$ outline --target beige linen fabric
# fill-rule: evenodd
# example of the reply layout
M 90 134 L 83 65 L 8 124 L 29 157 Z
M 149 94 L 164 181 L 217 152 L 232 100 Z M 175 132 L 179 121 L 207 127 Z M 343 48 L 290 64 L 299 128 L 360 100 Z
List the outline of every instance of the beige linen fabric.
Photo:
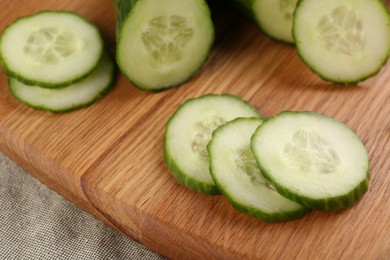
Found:
M 49 189 L 24 171 L 2 153 L 0 153 L 0 259 L 54 259 L 58 260 L 66 259 L 163 259 L 162 257 L 150 251 L 140 244 L 106 226 L 95 218 L 84 212 Z

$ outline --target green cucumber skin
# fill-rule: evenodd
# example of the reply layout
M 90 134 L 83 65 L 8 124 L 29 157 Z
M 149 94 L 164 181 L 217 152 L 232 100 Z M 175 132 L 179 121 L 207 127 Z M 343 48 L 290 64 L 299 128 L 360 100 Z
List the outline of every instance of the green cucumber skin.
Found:
M 186 175 L 184 171 L 180 169 L 180 167 L 170 158 L 166 143 L 167 143 L 168 130 L 164 139 L 164 161 L 166 165 L 171 172 L 177 179 L 181 183 L 187 187 L 198 192 L 208 195 L 217 195 L 222 194 L 218 188 L 215 184 L 206 184 L 199 181 Z M 259 112 L 251 105 L 246 101 L 241 99 L 236 96 L 229 94 L 208 94 L 197 98 L 189 99 L 182 103 L 176 111 L 172 115 L 168 121 L 166 127 L 167 130 L 175 117 L 176 114 L 189 102 L 196 99 L 200 99 L 207 98 L 213 96 L 226 96 L 231 98 L 240 100 L 241 102 L 245 102 L 248 106 L 250 108 L 260 116 Z
M 300 218 L 311 210 L 309 208 L 301 207 L 303 209 L 290 212 L 276 213 L 271 214 L 269 213 L 265 213 L 257 209 L 252 207 L 248 207 L 248 206 L 238 202 L 227 193 L 226 193 L 221 185 L 218 181 L 214 176 L 212 160 L 210 160 L 210 172 L 218 189 L 219 189 L 221 193 L 229 202 L 236 210 L 240 212 L 262 220 L 266 222 L 273 223 L 284 221 L 292 220 Z M 265 118 L 260 117 L 258 118 L 244 118 L 247 120 L 252 120 L 256 119 L 257 120 L 262 119 L 264 122 Z M 219 132 L 217 131 L 221 131 L 221 126 L 213 132 L 212 137 Z M 237 120 L 242 120 L 242 118 L 237 118 L 227 123 L 233 123 Z M 208 143 L 207 149 L 210 155 L 210 142 Z
M 35 86 L 39 86 L 45 88 L 60 88 L 68 86 L 88 77 L 97 66 L 98 66 L 100 59 L 98 59 L 95 65 L 91 69 L 86 72 L 86 74 L 70 80 L 58 83 L 47 82 L 41 81 L 33 80 L 26 78 L 14 71 L 13 71 L 8 67 L 0 48 L 0 56 L 1 64 L 3 67 L 4 73 L 9 77 L 14 78 L 23 83 L 27 85 Z M 6 27 L 1 35 L 0 42 L 1 47 L 3 36 L 7 30 L 11 27 L 16 23 L 23 20 L 46 13 L 61 13 L 73 15 L 80 18 L 93 27 L 100 36 L 100 32 L 97 26 L 93 24 L 87 20 L 82 16 L 76 13 L 68 11 L 41 11 L 33 15 L 21 17 L 16 20 L 11 24 Z M 104 42 L 101 36 L 99 40 L 102 47 L 100 52 L 99 57 L 101 57 L 104 51 Z
M 109 83 L 106 88 L 103 89 L 95 98 L 88 102 L 81 105 L 77 105 L 72 107 L 68 109 L 59 110 L 55 110 L 42 106 L 38 106 L 32 105 L 25 101 L 19 98 L 18 97 L 14 92 L 11 86 L 11 78 L 8 78 L 7 82 L 10 90 L 15 99 L 16 99 L 20 102 L 29 107 L 36 110 L 40 110 L 50 112 L 54 114 L 58 114 L 70 112 L 84 108 L 89 106 L 93 104 L 98 100 L 107 94 L 113 87 L 115 83 L 116 79 L 117 69 L 113 60 L 110 55 L 110 57 L 114 65 L 113 68 L 112 75 Z
M 152 89 L 135 81 L 124 72 L 124 69 L 121 68 L 120 57 L 121 53 L 117 51 L 116 55 L 116 59 L 118 66 L 122 73 L 131 84 L 135 87 L 140 90 L 145 91 L 156 93 L 162 92 L 170 89 L 180 87 L 191 79 L 201 71 L 208 59 L 211 52 L 213 48 L 214 42 L 209 48 L 203 62 L 199 64 L 199 68 L 193 72 L 191 76 L 184 80 L 173 85 L 165 86 L 158 88 L 154 88 Z M 116 38 L 118 43 L 120 42 L 122 33 L 121 31 L 123 22 L 131 16 L 133 7 L 139 0 L 114 0 L 114 4 L 116 11 L 116 17 L 117 25 L 116 32 L 117 36 Z M 207 4 L 204 0 L 199 0 L 203 6 L 203 10 L 207 10 L 209 18 L 211 23 L 211 15 L 210 10 Z M 212 30 L 212 39 L 215 39 L 215 30 Z M 214 28 L 214 26 L 211 27 Z
M 356 80 L 345 81 L 337 79 L 324 75 L 309 63 L 305 61 L 305 60 L 302 54 L 302 51 L 300 47 L 299 41 L 296 36 L 296 30 L 297 32 L 296 26 L 294 21 L 293 24 L 292 34 L 295 41 L 296 46 L 298 55 L 301 59 L 309 68 L 311 70 L 316 74 L 322 79 L 329 82 L 339 85 L 355 85 L 374 76 L 378 74 L 386 64 L 388 60 L 390 57 L 390 45 L 387 54 L 384 58 L 382 64 L 378 66 L 377 70 L 371 73 L 355 79 Z M 380 5 L 382 6 L 384 11 L 388 14 L 388 25 L 390 31 L 390 14 L 388 9 L 386 5 L 382 1 L 374 0 L 375 1 Z M 297 9 L 299 12 L 299 6 L 306 0 L 298 0 L 296 8 L 294 12 L 294 17 L 295 17 L 297 13 Z M 295 21 L 295 19 L 292 20 Z
M 270 181 L 277 191 L 279 193 L 285 197 L 302 205 L 308 208 L 320 211 L 335 211 L 351 207 L 354 203 L 355 204 L 368 190 L 370 175 L 367 171 L 367 178 L 360 183 L 354 190 L 347 194 L 331 198 L 318 200 L 307 197 L 293 193 L 283 187 L 278 185 L 268 174 L 265 168 L 260 167 L 263 172 L 264 170 L 264 176 Z
M 166 125 L 166 132 L 164 140 L 164 162 L 170 171 L 176 178 L 179 182 L 192 190 L 208 195 L 219 195 L 220 192 L 216 185 L 210 184 L 206 184 L 199 181 L 186 175 L 184 171 L 180 169 L 180 168 L 176 163 L 169 155 L 169 151 L 168 151 L 166 143 L 167 143 L 168 131 L 170 125 L 178 112 L 189 102 L 194 99 L 188 99 L 180 105 L 178 109 L 174 112 L 168 121 Z M 205 96 L 200 98 L 202 98 L 210 95 Z M 211 96 L 215 94 L 210 94 Z
M 362 197 L 368 190 L 370 178 L 370 173 L 368 169 L 367 173 L 366 178 L 353 190 L 346 194 L 330 198 L 324 199 L 315 199 L 300 195 L 291 191 L 285 187 L 277 183 L 270 175 L 268 171 L 264 166 L 260 164 L 260 160 L 254 151 L 254 149 L 251 145 L 251 148 L 255 156 L 256 161 L 261 171 L 266 179 L 273 185 L 277 192 L 283 196 L 304 206 L 311 209 L 322 211 L 335 211 L 351 207 L 355 203 L 362 198 Z M 309 111 L 296 112 L 298 111 L 284 111 L 275 116 L 283 114 L 291 114 L 304 113 L 311 114 L 317 116 L 323 116 Z M 344 127 L 346 127 L 344 124 L 337 120 L 327 117 L 328 119 L 338 123 L 339 124 Z M 266 119 L 263 124 L 258 127 L 261 128 L 268 119 Z M 254 134 L 251 139 L 254 140 Z
M 252 7 L 255 1 L 256 0 L 230 0 L 242 13 L 258 26 L 258 27 L 261 31 L 262 32 L 269 37 L 277 41 L 290 45 L 294 45 L 296 43 L 280 39 L 275 37 L 271 35 L 264 30 L 264 27 L 255 14 Z
M 118 42 L 119 33 L 123 23 L 125 21 L 129 14 L 131 10 L 134 5 L 138 0 L 113 0 L 114 7 L 116 12 L 116 30 L 117 40 Z
M 171 172 L 177 179 L 179 182 L 192 190 L 208 195 L 218 195 L 221 193 L 220 192 L 216 185 L 209 184 L 202 183 L 193 178 L 192 178 L 185 174 L 184 173 L 180 168 L 174 161 L 170 159 L 170 156 L 167 156 L 168 153 L 166 149 L 164 149 L 164 161 L 168 168 Z M 164 144 L 166 142 L 165 138 L 164 140 Z
M 248 207 L 237 202 L 225 193 L 221 192 L 228 200 L 229 202 L 233 207 L 234 208 L 241 213 L 247 214 L 268 223 L 273 223 L 292 220 L 298 219 L 300 218 L 310 211 L 310 209 L 308 208 L 302 207 L 302 210 L 298 211 L 278 213 L 269 214 L 269 213 L 266 214 L 254 208 Z

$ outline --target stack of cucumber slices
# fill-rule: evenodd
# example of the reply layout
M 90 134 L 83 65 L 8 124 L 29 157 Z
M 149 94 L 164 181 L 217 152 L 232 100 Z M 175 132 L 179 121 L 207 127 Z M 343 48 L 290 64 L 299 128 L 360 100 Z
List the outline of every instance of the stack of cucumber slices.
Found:
M 261 118 L 255 108 L 238 97 L 227 94 L 220 95 L 210 94 L 197 98 L 188 100 L 179 107 L 170 118 L 167 124 L 164 143 L 165 149 L 165 162 L 172 173 L 181 183 L 194 190 L 206 194 L 217 194 L 222 193 L 237 210 L 268 222 L 284 221 L 300 217 L 311 209 L 327 211 L 343 209 L 351 206 L 367 192 L 370 177 L 368 153 L 362 143 L 353 131 L 338 121 L 317 113 L 285 111 L 271 118 Z
M 58 113 L 77 109 L 91 104 L 108 91 L 114 80 L 115 65 L 111 57 L 104 49 L 103 41 L 99 30 L 93 25 L 75 13 L 62 11 L 44 11 L 33 15 L 20 18 L 6 28 L 2 35 L 0 45 L 0 52 L 2 64 L 6 73 L 9 77 L 8 83 L 12 93 L 18 100 L 31 107 Z
M 390 54 L 390 16 L 387 8 L 381 0 L 250 0 L 231 0 L 242 8 L 259 26 L 266 34 L 275 39 L 289 43 L 295 43 L 300 57 L 307 66 L 324 80 L 340 84 L 355 84 L 376 75 L 387 62 Z

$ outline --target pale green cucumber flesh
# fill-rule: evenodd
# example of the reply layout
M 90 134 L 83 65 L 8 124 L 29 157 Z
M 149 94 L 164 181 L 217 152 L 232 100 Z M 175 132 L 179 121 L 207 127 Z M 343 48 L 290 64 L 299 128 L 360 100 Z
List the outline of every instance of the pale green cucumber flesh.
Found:
M 141 0 L 130 6 L 126 5 L 122 10 L 118 10 L 120 16 L 118 20 L 122 21 L 119 30 L 116 59 L 119 67 L 123 74 L 137 87 L 143 90 L 160 91 L 180 85 L 188 80 L 199 71 L 207 59 L 214 40 L 214 30 L 209 9 L 204 0 L 190 0 L 186 1 L 176 0 L 165 0 L 161 1 L 147 0 Z M 122 12 L 130 12 L 127 16 Z
M 272 184 L 280 194 L 309 208 L 320 210 L 336 210 L 349 207 L 363 196 L 367 190 L 370 177 L 369 172 L 369 163 L 368 154 L 364 146 L 355 133 L 339 121 L 311 112 L 297 112 L 285 111 L 266 121 L 255 131 L 251 141 L 251 148 L 258 164 L 263 174 Z
M 63 87 L 74 83 L 89 75 L 97 65 L 103 52 L 103 40 L 97 27 L 93 25 L 80 16 L 72 12 L 60 11 L 44 11 L 33 15 L 20 18 L 6 28 L 2 35 L 0 43 L 0 53 L 5 72 L 10 76 L 28 85 L 38 85 L 43 87 L 52 88 Z
M 285 42 L 290 43 L 295 43 L 292 35 L 293 15 L 298 0 L 255 0 L 253 3 L 253 11 L 256 19 L 259 25 L 266 34 L 275 39 Z
M 268 222 L 284 221 L 301 217 L 307 210 L 305 207 L 280 195 L 275 189 L 261 173 L 250 147 L 250 143 L 251 137 L 255 130 L 262 124 L 263 120 L 259 118 L 240 118 L 229 122 L 217 128 L 213 133 L 212 138 L 208 145 L 208 151 L 210 159 L 210 172 L 217 186 L 221 192 L 237 210 Z
M 209 172 L 209 159 L 207 149 L 207 145 L 211 137 L 212 131 L 220 125 L 238 117 L 258 117 L 259 115 L 255 108 L 245 101 L 235 96 L 227 94 L 219 95 L 213 94 L 209 94 L 198 98 L 190 99 L 183 103 L 172 115 L 167 123 L 164 144 L 164 159 L 166 164 L 173 175 L 183 184 L 192 189 L 205 194 L 220 194 Z
M 229 0 L 233 3 L 248 17 L 257 24 L 262 31 L 270 37 L 277 40 L 287 43 L 294 43 L 294 40 L 292 36 L 293 13 L 295 9 L 296 4 L 298 0 Z
M 329 0 L 325 1 L 307 0 L 301 0 L 297 5 L 294 16 L 293 35 L 296 42 L 298 53 L 302 59 L 311 69 L 315 73 L 325 80 L 341 84 L 354 84 L 369 78 L 377 74 L 388 60 L 390 52 L 390 16 L 386 7 L 380 0 L 357 0 L 353 1 L 345 0 Z
M 17 79 L 9 78 L 9 86 L 12 93 L 16 99 L 30 107 L 36 109 L 48 111 L 55 113 L 66 112 L 82 108 L 92 104 L 109 91 L 113 84 L 115 76 L 115 67 L 113 59 L 105 51 L 97 67 L 89 76 L 74 84 L 61 88 L 52 89 L 35 86 L 26 85 L 18 81 Z

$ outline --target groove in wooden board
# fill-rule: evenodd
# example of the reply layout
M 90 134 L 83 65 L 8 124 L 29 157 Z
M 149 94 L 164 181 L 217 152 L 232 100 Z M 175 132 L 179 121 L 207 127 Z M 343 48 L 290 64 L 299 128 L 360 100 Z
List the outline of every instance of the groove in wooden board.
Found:
M 390 230 L 389 223 L 382 220 L 390 218 L 388 199 L 390 180 L 386 170 L 390 168 L 388 157 L 389 152 L 389 90 L 388 86 L 390 79 L 389 64 L 385 67 L 380 75 L 365 82 L 361 88 L 337 88 L 319 79 L 298 58 L 293 47 L 272 41 L 260 33 L 257 28 L 247 21 L 241 19 L 227 31 L 223 30 L 206 67 L 183 87 L 158 94 L 152 94 L 137 91 L 121 76 L 113 92 L 92 107 L 66 115 L 56 116 L 28 109 L 14 100 L 4 85 L 0 86 L 0 148 L 14 153 L 13 159 L 19 156 L 22 166 L 29 167 L 60 192 L 81 197 L 80 203 L 90 206 L 85 208 L 90 211 L 93 206 L 105 216 L 100 218 L 147 245 L 158 252 L 176 258 L 192 257 L 235 258 L 240 257 L 305 258 L 336 258 L 385 257 L 390 255 L 390 247 L 386 230 Z M 210 197 L 193 192 L 180 185 L 167 170 L 162 161 L 162 141 L 165 124 L 170 115 L 183 100 L 211 92 L 217 93 L 230 92 L 249 100 L 265 115 L 270 116 L 284 109 L 312 109 L 335 117 L 354 129 L 369 148 L 373 175 L 370 192 L 360 202 L 351 209 L 335 213 L 322 213 L 312 212 L 300 220 L 277 224 L 267 224 L 237 212 L 220 196 Z M 63 2 L 64 7 L 81 13 L 104 28 L 107 36 L 113 43 L 113 16 L 107 19 L 105 9 L 112 11 L 110 2 L 87 1 L 83 2 Z M 25 7 L 28 12 L 41 9 L 30 2 L 22 0 L 17 4 Z M 42 1 L 42 6 L 55 6 L 52 1 Z M 57 136 L 41 140 L 42 136 Z M 80 148 L 78 144 L 93 145 Z M 83 161 L 77 160 L 81 153 Z M 5 82 L 2 75 L 0 81 Z
M 57 150 L 57 154 L 56 151 L 49 151 L 47 154 L 41 153 L 43 151 L 33 152 L 31 151 L 27 154 L 33 154 L 41 156 L 43 155 L 44 159 L 47 160 L 46 163 L 47 164 L 49 158 L 52 158 L 53 162 L 48 164 L 56 167 L 60 164 L 63 165 L 63 159 L 67 157 L 66 155 L 72 151 L 66 150 Z M 71 185 L 76 185 L 73 190 L 79 193 L 78 184 L 78 180 L 79 176 L 74 176 L 76 177 L 72 179 L 63 178 L 66 174 L 63 169 L 53 168 L 48 167 L 50 168 L 46 169 L 40 169 L 48 174 L 53 172 L 58 174 L 57 178 L 52 182 L 61 182 L 62 186 Z M 34 128 L 30 131 L 26 131 L 26 129 L 24 125 L 19 126 L 18 129 L 19 129 L 23 129 L 23 132 L 29 133 L 36 132 L 43 132 L 42 129 L 48 130 L 46 132 L 50 133 L 51 132 L 56 133 L 61 132 L 59 131 L 65 127 L 60 125 L 55 129 L 46 128 L 46 126 L 52 126 L 52 122 L 50 122 L 46 125 L 42 127 L 37 121 L 36 123 L 39 127 Z M 71 136 L 80 136 L 82 141 L 88 142 L 88 140 L 85 140 L 85 137 L 90 136 L 90 132 L 87 128 L 82 130 L 89 135 L 85 135 L 79 134 L 75 131 L 77 126 L 73 125 L 72 126 L 68 125 L 65 129 L 72 129 L 67 133 L 61 133 L 67 138 Z M 79 172 L 79 173 L 83 172 L 82 167 L 74 169 L 77 165 L 72 165 L 72 162 L 78 162 L 74 159 L 79 156 L 75 154 L 75 157 L 69 159 L 70 164 L 66 166 L 67 170 L 71 169 L 75 172 Z M 53 144 L 50 143 L 42 145 L 44 147 L 61 147 L 70 148 L 64 144 L 64 138 L 62 142 L 58 140 Z M 35 162 L 32 164 L 40 165 L 44 163 L 34 158 L 27 158 L 26 160 L 29 162 Z M 30 114 L 24 118 L 20 121 L 27 124 Z M 22 111 L 24 107 L 19 105 L 15 100 L 11 98 L 11 102 L 13 102 L 17 106 L 22 107 Z M 11 114 L 7 114 L 11 119 L 16 117 L 18 115 L 10 113 Z M 88 150 L 84 151 L 81 151 L 80 154 L 90 154 Z M 33 145 L 31 146 L 37 145 L 38 140 L 32 140 Z M 16 132 L 15 137 L 24 134 L 22 133 Z M 21 140 L 22 139 L 29 139 L 29 136 L 22 136 Z M 103 103 L 103 107 L 109 107 L 111 106 Z M 17 130 L 16 128 L 12 128 L 11 132 L 15 132 Z M 33 114 L 35 114 L 38 112 L 27 110 Z M 88 125 L 91 125 L 91 122 L 82 122 Z M 40 9 L 36 10 L 31 10 L 28 12 L 32 13 Z M 87 118 L 89 117 L 84 115 L 79 118 Z M 45 116 L 48 114 L 41 112 L 41 114 Z M 75 140 L 75 143 L 78 143 L 79 140 Z M 114 99 L 118 102 L 118 97 Z M 129 99 L 125 102 L 130 102 L 131 100 Z M 83 194 L 78 194 L 79 196 L 83 196 Z M 106 129 L 98 129 L 103 131 Z M 96 137 L 93 139 L 101 139 Z M 65 114 L 60 116 L 65 117 Z M 73 121 L 71 120 L 63 120 L 66 121 Z M 111 124 L 116 123 L 111 121 Z M 16 112 L 19 114 L 21 111 Z M 142 102 L 142 98 L 139 100 Z M 16 111 L 11 109 L 10 111 Z M 30 124 L 29 127 L 33 127 Z M 64 9 L 63 7 L 59 9 Z M 36 138 L 40 139 L 41 137 Z M 76 11 L 80 11 L 79 9 Z M 8 108 L 11 106 L 7 106 Z M 97 150 L 100 150 L 98 149 L 94 148 Z M 85 157 L 84 160 L 85 162 Z
M 77 129 L 75 121 L 72 127 L 68 124 L 74 120 L 65 120 L 67 125 L 62 127 L 63 121 L 58 120 L 59 115 L 53 115 L 43 112 L 39 112 L 28 109 L 16 101 L 6 88 L 6 82 L 4 74 L 1 74 L 1 78 L 2 86 L 0 98 L 0 123 L 2 140 L 7 140 L 9 148 L 1 142 L 0 147 L 3 151 L 16 161 L 37 178 L 49 187 L 61 194 L 66 198 L 102 220 L 107 224 L 114 227 L 101 215 L 84 199 L 79 186 L 79 179 L 72 175 L 75 171 L 70 174 L 66 170 L 58 168 L 62 164 L 58 162 L 67 154 L 61 153 L 67 151 L 55 151 L 56 147 L 69 148 L 64 143 L 48 143 L 47 146 L 51 146 L 54 150 L 46 154 L 41 150 L 33 150 L 33 149 L 45 147 L 36 144 L 40 141 L 31 140 L 30 135 L 36 133 L 42 133 L 41 137 L 37 135 L 33 138 L 44 140 L 48 135 L 61 133 L 64 134 L 63 129 Z M 3 13 L 7 13 L 1 21 L 1 30 L 17 18 L 21 16 L 32 14 L 39 11 L 47 9 L 54 10 L 70 10 L 86 16 L 92 22 L 98 25 L 106 39 L 115 39 L 113 30 L 115 23 L 114 13 L 110 2 L 92 2 L 81 5 L 73 5 L 68 2 L 54 3 L 50 1 L 43 1 L 39 4 L 28 1 L 20 1 L 16 4 L 24 8 L 17 8 L 18 12 L 15 12 L 15 1 L 2 1 L 1 5 Z M 52 120 L 46 123 L 49 128 L 41 125 L 41 122 Z M 18 125 L 12 123 L 13 118 L 18 118 L 21 120 L 14 122 Z M 49 127 L 58 124 L 61 126 L 56 129 Z M 90 3 L 97 3 L 97 9 Z M 91 14 L 91 6 L 95 12 Z M 85 115 L 79 118 L 76 116 L 77 119 L 83 119 Z M 74 162 L 79 162 L 79 160 L 70 160 Z M 41 158 L 42 154 L 48 156 Z M 109 19 L 101 19 L 102 16 Z M 121 98 L 115 98 L 117 102 Z M 85 133 L 81 138 L 85 139 Z M 52 158 L 54 154 L 58 158 Z M 75 165 L 69 164 L 68 166 L 72 167 Z M 11 119 L 7 121 L 6 117 Z M 51 163 L 49 161 L 51 157 Z
M 175 198 L 170 199 L 164 199 L 164 201 L 174 201 L 171 203 L 178 203 L 178 205 L 164 205 L 164 209 L 160 209 L 156 210 L 156 213 L 161 214 L 159 215 L 164 214 L 164 211 L 160 211 L 166 209 L 169 211 L 167 214 L 172 214 L 172 210 L 177 209 L 178 209 L 178 212 L 174 211 L 174 216 L 178 216 L 180 219 L 176 220 L 179 222 L 184 213 L 183 214 L 183 208 L 177 206 L 182 204 L 191 205 L 197 204 L 200 205 L 204 205 L 201 202 L 205 200 L 205 198 L 195 199 L 196 200 L 188 203 L 183 203 L 182 201 L 178 200 L 177 200 L 175 195 Z M 134 194 L 136 188 L 135 187 L 133 193 L 125 194 L 121 195 L 122 198 L 131 198 L 137 201 L 140 199 L 144 196 L 149 198 L 150 197 L 146 194 Z M 165 185 L 163 185 L 167 190 L 172 191 L 172 194 L 179 194 L 177 197 L 182 197 L 191 196 L 194 194 L 189 194 L 189 191 L 182 187 L 182 193 L 177 193 L 177 191 L 170 188 Z M 135 185 L 141 185 L 145 184 L 146 180 L 148 177 L 145 177 L 145 179 L 135 179 L 133 180 Z M 196 213 L 186 208 L 184 210 L 186 212 L 190 212 L 189 214 L 196 217 Z M 108 193 L 105 197 L 109 198 L 115 196 L 117 191 L 114 191 L 115 194 L 110 194 Z M 194 224 L 190 226 L 194 226 L 200 228 L 202 223 L 191 223 Z M 205 215 L 211 214 L 215 208 L 216 207 L 211 207 L 210 211 Z M 133 188 L 130 188 L 124 187 L 119 190 L 133 190 Z M 154 190 L 154 187 L 149 185 L 149 184 L 144 185 L 150 187 L 151 190 Z M 163 215 L 162 219 L 167 219 L 169 222 L 169 218 Z M 158 198 L 160 198 L 160 194 L 153 194 Z M 157 180 L 151 180 L 158 183 L 160 183 L 160 182 L 157 178 Z M 204 239 L 209 237 L 209 236 L 213 234 L 207 234 Z M 216 230 L 211 229 L 214 231 L 221 230 L 217 227 Z M 223 223 L 223 221 L 218 221 L 216 222 L 220 223 Z M 120 201 L 119 199 L 115 199 L 114 201 Z M 144 169 L 143 172 L 147 172 Z M 153 176 L 148 176 L 150 177 L 149 178 L 153 177 L 154 178 Z M 126 181 L 127 184 L 130 181 Z M 120 208 L 124 206 L 122 206 L 117 207 Z M 205 224 L 206 220 L 203 224 L 204 226 Z M 130 204 L 129 207 L 132 203 L 132 202 L 128 204 Z M 224 229 L 221 226 L 222 230 Z M 182 232 L 184 231 L 183 229 Z
M 3 120 L 12 122 L 15 117 L 19 117 L 18 124 L 10 130 L 16 136 L 21 136 L 22 141 L 30 143 L 30 146 L 39 150 L 28 153 L 32 157 L 36 156 L 36 158 L 29 158 L 28 161 L 33 161 L 38 165 L 49 167 L 46 169 L 41 169 L 45 172 L 53 172 L 54 175 L 58 174 L 57 178 L 59 182 L 66 182 L 65 186 L 69 186 L 75 194 L 81 190 L 77 184 L 80 180 L 67 179 L 67 177 L 76 178 L 94 161 L 97 155 L 103 151 L 105 147 L 109 146 L 125 130 L 127 125 L 132 123 L 132 118 L 127 116 L 129 113 L 138 114 L 136 109 L 139 103 L 133 102 L 131 106 L 124 107 L 116 107 L 124 113 L 119 113 L 113 109 L 106 109 L 112 107 L 112 99 L 107 98 L 103 100 L 95 105 L 95 110 L 86 109 L 70 114 L 56 115 L 40 112 L 42 121 L 31 126 L 30 112 L 21 114 L 18 110 L 16 113 L 10 112 Z M 121 91 L 117 89 L 110 93 L 110 95 L 116 95 L 114 103 L 118 104 L 122 101 L 125 101 L 119 97 L 124 97 L 131 100 L 131 96 L 127 96 L 125 91 Z M 56 138 L 45 138 L 45 133 L 52 133 L 56 134 Z M 78 152 L 74 153 L 74 147 L 72 143 L 76 145 Z M 116 128 L 106 123 L 109 122 L 116 125 Z M 68 169 L 72 170 L 73 174 L 67 174 Z M 116 113 L 116 117 L 112 117 L 112 113 Z M 100 117 L 93 116 L 96 112 Z M 51 167 L 59 167 L 62 169 L 56 168 Z M 8 124 L 12 127 L 12 123 Z M 82 196 L 81 192 L 78 196 Z M 38 135 L 35 133 L 42 133 Z
M 44 174 L 43 170 L 27 155 L 35 153 L 30 149 L 26 148 L 26 144 L 20 145 L 16 141 L 12 142 L 11 139 L 14 139 L 14 135 L 8 132 L 8 129 L 0 126 L 0 140 L 7 140 L 9 141 L 8 145 L 4 145 L 4 142 L 0 142 L 0 150 L 9 157 L 13 159 L 17 164 L 23 167 L 25 171 L 29 173 L 50 189 L 56 191 L 60 195 L 65 198 L 69 201 L 95 217 L 99 219 L 112 228 L 117 229 L 114 225 L 110 222 L 87 201 L 82 198 L 76 194 L 72 193 L 68 187 L 59 182 L 50 174 Z M 15 149 L 15 147 L 19 147 L 21 149 Z

